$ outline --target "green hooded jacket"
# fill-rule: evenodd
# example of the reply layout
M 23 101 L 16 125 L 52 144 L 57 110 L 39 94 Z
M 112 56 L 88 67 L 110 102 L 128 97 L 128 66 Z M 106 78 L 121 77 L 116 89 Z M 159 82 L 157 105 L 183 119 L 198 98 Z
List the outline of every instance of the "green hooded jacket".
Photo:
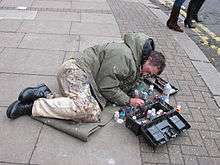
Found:
M 91 85 L 92 91 L 97 100 L 103 109 L 105 107 L 106 101 L 119 105 L 124 105 L 128 104 L 130 98 L 127 94 L 132 87 L 135 82 L 138 78 L 140 65 L 141 63 L 143 47 L 144 47 L 145 51 L 149 52 L 154 48 L 152 39 L 149 39 L 149 37 L 143 33 L 128 33 L 124 35 L 124 42 L 120 43 L 107 43 L 102 45 L 98 45 L 85 49 L 79 56 L 75 57 L 78 66 L 85 71 L 88 75 L 88 80 Z

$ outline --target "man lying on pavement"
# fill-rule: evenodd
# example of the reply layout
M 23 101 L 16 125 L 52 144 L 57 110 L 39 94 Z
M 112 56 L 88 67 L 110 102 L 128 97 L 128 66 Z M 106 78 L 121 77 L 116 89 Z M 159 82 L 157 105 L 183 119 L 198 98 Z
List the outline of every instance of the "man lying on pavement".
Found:
M 59 87 L 62 97 L 52 97 L 52 92 L 44 83 L 36 87 L 29 87 L 23 90 L 19 95 L 18 100 L 9 105 L 6 113 L 8 118 L 15 119 L 23 115 L 29 115 L 61 119 L 72 120 L 82 122 L 99 122 L 101 110 L 105 107 L 107 101 L 120 106 L 126 105 L 139 106 L 144 105 L 144 100 L 137 98 L 131 98 L 127 94 L 139 77 L 146 74 L 152 75 L 161 73 L 165 67 L 165 58 L 163 54 L 154 50 L 154 44 L 153 40 L 143 33 L 128 33 L 124 35 L 124 43 L 115 43 L 115 42 L 98 45 L 85 49 L 79 56 L 72 58 L 63 63 L 59 69 L 57 77 Z

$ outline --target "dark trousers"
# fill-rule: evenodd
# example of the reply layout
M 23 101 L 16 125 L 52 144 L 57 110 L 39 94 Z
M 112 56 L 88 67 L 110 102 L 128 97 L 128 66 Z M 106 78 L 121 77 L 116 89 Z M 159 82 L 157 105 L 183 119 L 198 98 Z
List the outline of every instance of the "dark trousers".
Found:
M 187 10 L 187 19 L 191 19 L 189 20 L 194 19 L 198 19 L 198 13 L 202 6 L 205 0 L 191 0 L 189 3 Z
M 174 4 L 172 5 L 175 7 L 181 8 L 182 4 L 186 1 L 184 0 L 175 0 Z

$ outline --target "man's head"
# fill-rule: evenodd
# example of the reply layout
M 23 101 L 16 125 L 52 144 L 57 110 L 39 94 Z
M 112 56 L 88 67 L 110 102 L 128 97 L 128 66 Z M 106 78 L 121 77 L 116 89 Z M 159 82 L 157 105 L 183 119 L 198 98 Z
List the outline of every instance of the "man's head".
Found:
M 166 61 L 164 55 L 162 53 L 155 51 L 151 51 L 149 55 L 148 56 L 144 55 L 143 56 L 142 63 L 142 67 L 141 72 L 144 74 L 149 74 L 153 75 L 154 74 L 158 75 L 162 73 L 166 65 L 165 63 Z

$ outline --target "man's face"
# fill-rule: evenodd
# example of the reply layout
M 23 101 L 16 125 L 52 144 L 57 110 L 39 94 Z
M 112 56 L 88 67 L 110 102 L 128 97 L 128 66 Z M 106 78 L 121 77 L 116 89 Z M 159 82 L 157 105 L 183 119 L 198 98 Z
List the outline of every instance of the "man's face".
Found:
M 147 60 L 144 64 L 142 70 L 142 74 L 145 75 L 150 74 L 151 75 L 158 74 L 160 70 L 159 69 L 157 66 L 150 65 L 152 64 Z

